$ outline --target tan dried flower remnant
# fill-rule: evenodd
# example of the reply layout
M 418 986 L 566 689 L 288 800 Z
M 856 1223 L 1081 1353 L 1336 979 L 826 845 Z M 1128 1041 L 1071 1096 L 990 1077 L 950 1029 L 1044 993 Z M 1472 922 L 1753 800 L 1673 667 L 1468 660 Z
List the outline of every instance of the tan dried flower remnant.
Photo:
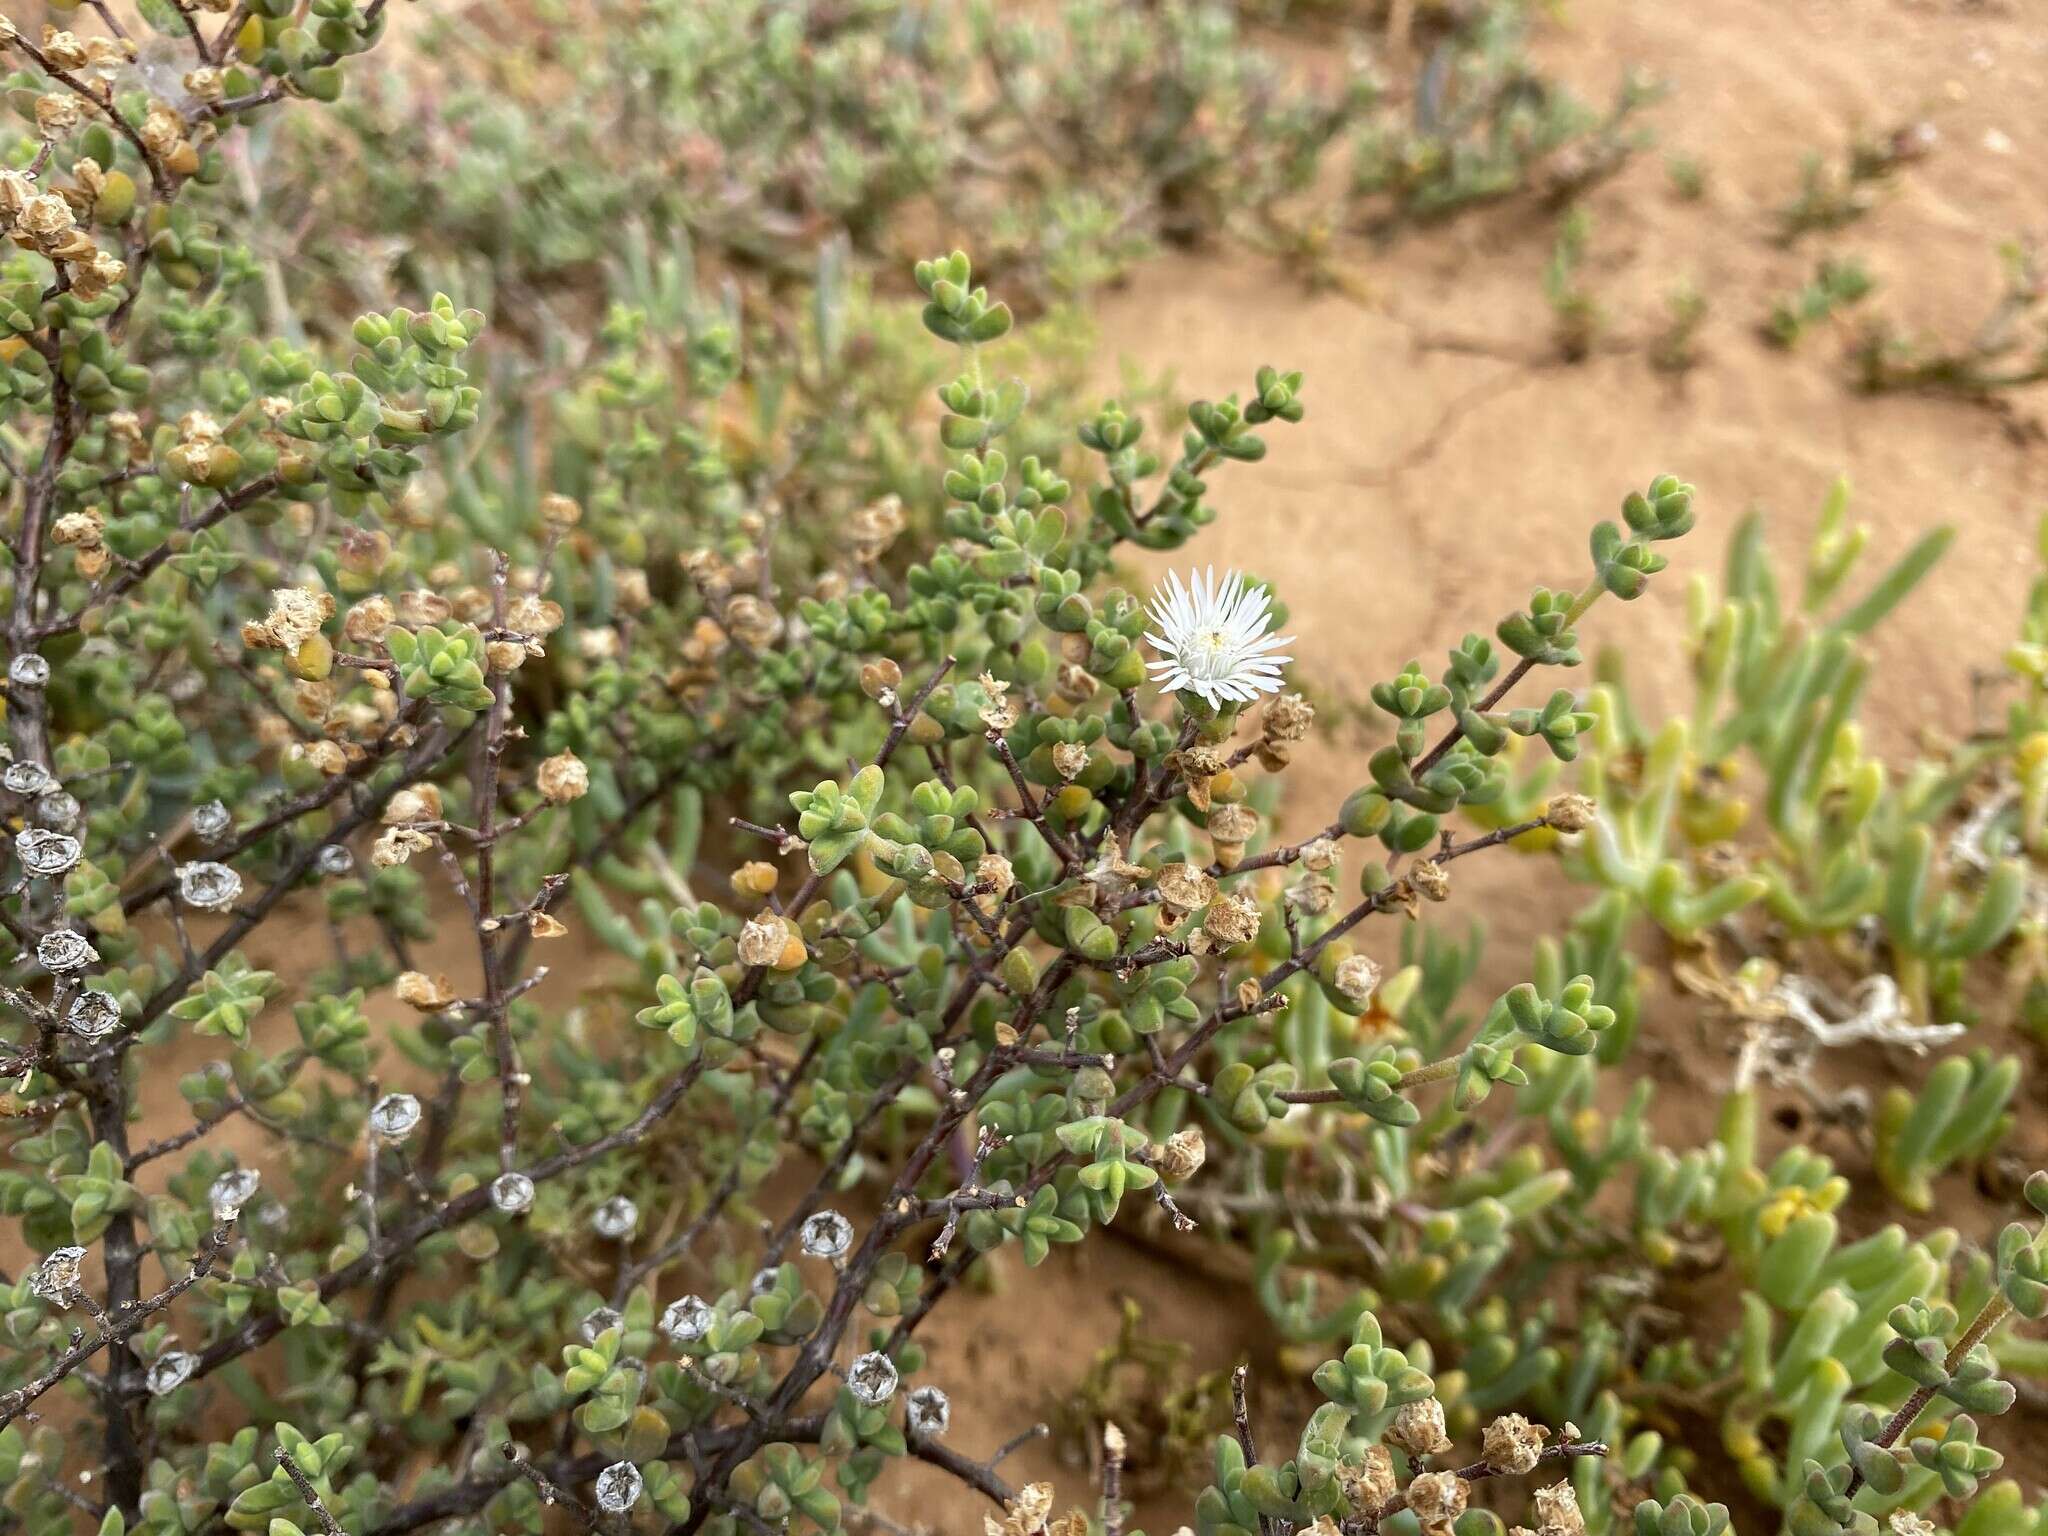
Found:
M 1585 1536 L 1586 1524 L 1574 1490 L 1570 1483 L 1560 1482 L 1537 1490 L 1533 1497 L 1533 1512 L 1537 1521 L 1535 1536 Z
M 1207 941 L 1203 948 L 1213 951 L 1251 942 L 1257 935 L 1260 924 L 1260 911 L 1257 901 L 1251 897 L 1234 893 L 1223 893 L 1211 902 L 1205 914 L 1199 938 Z
M 1151 1162 L 1169 1182 L 1182 1182 L 1198 1173 L 1206 1159 L 1206 1144 L 1200 1126 L 1186 1126 L 1151 1151 Z
M 1470 1487 L 1453 1471 L 1418 1474 L 1410 1480 L 1407 1491 L 1408 1506 L 1415 1514 L 1427 1536 L 1449 1536 L 1452 1524 L 1467 1508 Z
M 1336 1472 L 1339 1484 L 1354 1511 L 1362 1515 L 1377 1511 L 1393 1498 L 1399 1487 L 1390 1450 L 1385 1444 L 1373 1443 L 1356 1460 L 1341 1461 Z
M 990 731 L 1008 731 L 1022 714 L 1019 702 L 1008 699 L 1009 684 L 994 677 L 985 671 L 977 678 L 987 697 L 987 701 L 979 712 L 979 717 Z
M 385 868 L 406 864 L 414 854 L 427 851 L 434 846 L 434 838 L 411 827 L 394 827 L 378 838 L 372 846 L 370 860 L 374 867 Z
M 1335 968 L 1333 984 L 1344 999 L 1361 1010 L 1370 1005 L 1382 980 L 1382 970 L 1379 964 L 1369 956 L 1354 954 L 1344 958 Z
M 1590 827 L 1597 818 L 1597 804 L 1590 796 L 1574 793 L 1566 793 L 1552 797 L 1547 803 L 1544 815 L 1550 826 L 1563 833 L 1576 833 Z
M 1533 1470 L 1539 1463 L 1548 1432 L 1547 1428 L 1533 1423 L 1520 1413 L 1506 1413 L 1497 1418 L 1482 1431 L 1482 1453 L 1488 1464 L 1503 1473 L 1521 1475 Z
M 1044 1529 L 1054 1501 L 1054 1489 L 1050 1482 L 1030 1483 L 1019 1490 L 1015 1498 L 1004 1506 L 1004 1517 L 999 1521 L 994 1516 L 984 1515 L 984 1536 L 1038 1536 Z
M 1205 871 L 1185 862 L 1177 862 L 1163 867 L 1157 878 L 1157 889 L 1164 905 L 1184 913 L 1198 910 L 1214 900 L 1218 888 L 1216 880 Z
M 272 608 L 264 620 L 245 623 L 241 631 L 242 643 L 254 649 L 272 649 L 294 653 L 307 640 L 319 633 L 336 611 L 335 600 L 331 594 L 304 587 L 275 589 Z
M 409 970 L 401 973 L 395 981 L 395 992 L 398 1000 L 421 1013 L 432 1013 L 445 1009 L 456 1001 L 456 995 L 446 974 L 430 976 L 422 972 Z
M 583 797 L 589 791 L 590 779 L 587 766 L 573 753 L 565 751 L 542 761 L 536 773 L 536 786 L 546 802 L 556 805 L 568 804 Z
M 1441 1401 L 1433 1396 L 1403 1405 L 1386 1435 L 1396 1446 L 1412 1456 L 1434 1455 L 1450 1449 L 1452 1443 L 1446 1431 L 1445 1413 Z
M 402 826 L 424 822 L 438 822 L 444 818 L 444 807 L 440 788 L 432 784 L 419 784 L 402 788 L 394 793 L 386 803 L 381 818 L 387 826 Z
M 1450 897 L 1450 877 L 1447 869 L 1435 860 L 1424 859 L 1417 862 L 1409 871 L 1409 882 L 1413 889 L 1432 902 L 1444 902 Z

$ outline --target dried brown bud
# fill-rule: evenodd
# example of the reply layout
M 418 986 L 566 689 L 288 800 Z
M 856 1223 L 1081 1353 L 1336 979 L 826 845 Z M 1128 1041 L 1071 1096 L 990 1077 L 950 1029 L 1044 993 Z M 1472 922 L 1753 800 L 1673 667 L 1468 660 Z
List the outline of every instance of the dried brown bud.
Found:
M 1054 767 L 1062 778 L 1070 782 L 1074 781 L 1087 766 L 1089 755 L 1088 749 L 1084 744 L 1063 742 L 1054 744 L 1051 751 Z
M 552 939 L 564 936 L 568 931 L 566 925 L 550 914 L 542 911 L 534 911 L 529 918 L 529 931 L 535 939 Z
M 589 790 L 589 774 L 586 765 L 571 752 L 564 752 L 541 761 L 536 773 L 536 786 L 545 800 L 556 805 L 566 804 L 582 798 Z
M 1325 872 L 1332 868 L 1337 861 L 1338 849 L 1334 839 L 1327 837 L 1317 837 L 1302 845 L 1300 852 L 1300 861 L 1305 868 L 1318 873 Z
M 572 497 L 559 494 L 550 494 L 541 499 L 539 510 L 544 523 L 553 528 L 566 529 L 576 526 L 582 518 L 582 508 Z

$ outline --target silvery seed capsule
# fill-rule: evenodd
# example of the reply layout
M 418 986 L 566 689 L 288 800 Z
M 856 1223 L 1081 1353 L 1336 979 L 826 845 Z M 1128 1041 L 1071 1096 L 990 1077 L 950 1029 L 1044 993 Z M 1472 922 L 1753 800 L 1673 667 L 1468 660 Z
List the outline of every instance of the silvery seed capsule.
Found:
M 704 1337 L 715 1320 L 715 1311 L 702 1297 L 690 1293 L 672 1303 L 664 1310 L 660 1322 L 661 1331 L 676 1343 L 690 1343 Z
M 216 1221 L 226 1222 L 236 1219 L 245 1205 L 254 1197 L 261 1182 L 260 1172 L 252 1169 L 226 1171 L 212 1183 L 209 1192 L 212 1211 Z
M 192 831 L 205 841 L 214 842 L 225 836 L 232 826 L 232 816 L 227 806 L 217 798 L 194 809 L 191 820 Z
M 599 1509 L 610 1514 L 622 1514 L 632 1509 L 639 1499 L 643 1489 L 642 1475 L 632 1463 L 621 1461 L 607 1466 L 599 1474 L 595 1484 L 595 1498 Z
M 51 675 L 51 667 L 47 659 L 35 653 L 23 653 L 15 657 L 9 664 L 8 675 L 10 682 L 22 688 L 40 688 L 46 685 Z
M 927 1385 L 915 1389 L 908 1398 L 906 1415 L 908 1426 L 913 1432 L 926 1437 L 936 1437 L 944 1434 L 950 1425 L 950 1403 L 946 1393 L 938 1387 Z
M 84 1039 L 97 1040 L 113 1032 L 120 1024 L 120 1006 L 117 999 L 105 991 L 88 989 L 74 999 L 67 1013 L 65 1023 L 68 1030 Z
M 10 793 L 26 797 L 38 795 L 52 783 L 51 776 L 41 763 L 24 759 L 10 763 L 0 774 L 0 786 Z
M 83 969 L 99 960 L 99 953 L 86 937 L 72 929 L 50 931 L 37 940 L 37 962 L 54 975 Z
M 211 861 L 188 864 L 180 867 L 178 874 L 180 896 L 186 905 L 202 911 L 219 911 L 227 909 L 240 897 L 243 887 L 242 877 L 226 865 Z
M 877 1406 L 889 1400 L 896 1391 L 899 1381 L 898 1369 L 888 1355 L 878 1351 L 871 1351 L 856 1358 L 847 1373 L 847 1384 L 854 1397 L 865 1406 Z
M 37 1295 L 50 1300 L 62 1300 L 76 1293 L 80 1286 L 80 1268 L 86 1255 L 86 1249 L 78 1246 L 65 1246 L 52 1250 L 31 1275 L 31 1288 Z
M 628 1197 L 621 1195 L 608 1198 L 594 1211 L 591 1219 L 593 1228 L 602 1236 L 615 1240 L 630 1237 L 637 1228 L 639 1216 L 637 1205 Z
M 507 1172 L 499 1176 L 491 1185 L 490 1194 L 493 1204 L 498 1210 L 507 1214 L 521 1214 L 531 1208 L 535 1191 L 532 1179 L 523 1173 Z
M 585 1342 L 593 1342 L 605 1332 L 623 1324 L 622 1314 L 613 1308 L 600 1306 L 584 1316 L 579 1325 L 579 1331 Z
M 78 863 L 82 853 L 82 846 L 75 837 L 42 828 L 28 828 L 16 835 L 14 842 L 15 853 L 30 875 L 53 877 L 66 873 Z
M 835 1259 L 846 1253 L 851 1245 L 853 1234 L 853 1224 L 842 1214 L 828 1210 L 814 1213 L 803 1222 L 800 1229 L 800 1245 L 806 1254 L 816 1258 Z
M 377 1101 L 370 1112 L 369 1121 L 371 1130 L 382 1139 L 395 1142 L 402 1141 L 411 1135 L 422 1119 L 422 1110 L 419 1100 L 409 1093 L 394 1092 L 386 1095 Z
M 149 1367 L 146 1379 L 147 1388 L 152 1395 L 163 1396 L 175 1390 L 190 1378 L 199 1364 L 199 1356 L 181 1351 L 173 1351 L 158 1357 Z

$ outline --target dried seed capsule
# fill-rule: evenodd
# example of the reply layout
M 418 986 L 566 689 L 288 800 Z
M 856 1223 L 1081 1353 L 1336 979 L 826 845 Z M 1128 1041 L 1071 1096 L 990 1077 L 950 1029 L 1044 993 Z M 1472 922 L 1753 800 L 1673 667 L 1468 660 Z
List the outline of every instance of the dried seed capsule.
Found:
M 623 1315 L 615 1309 L 601 1305 L 585 1315 L 579 1324 L 579 1333 L 586 1342 L 593 1342 L 608 1330 L 623 1325 Z
M 214 1180 L 208 1193 L 214 1218 L 218 1222 L 232 1221 L 238 1217 L 242 1208 L 256 1195 L 261 1179 L 260 1171 L 255 1170 L 230 1170 Z
M 422 1110 L 419 1100 L 409 1093 L 395 1092 L 378 1099 L 369 1116 L 369 1127 L 380 1139 L 391 1142 L 402 1142 L 416 1130 L 422 1119 Z
M 490 1188 L 490 1197 L 495 1208 L 507 1214 L 520 1214 L 532 1208 L 535 1190 L 533 1180 L 522 1172 L 506 1172 L 495 1179 Z
M 609 1514 L 622 1514 L 632 1509 L 640 1498 L 643 1488 L 643 1477 L 632 1463 L 621 1461 L 609 1465 L 600 1472 L 595 1484 L 595 1501 L 600 1509 Z
M 53 877 L 65 874 L 79 862 L 83 850 L 77 838 L 65 834 L 38 828 L 28 828 L 16 835 L 14 842 L 15 851 L 25 870 L 33 876 Z
M 51 776 L 41 763 L 23 759 L 8 764 L 4 771 L 0 771 L 0 786 L 13 794 L 30 797 L 40 794 L 51 782 Z
M 80 1288 L 80 1268 L 86 1255 L 86 1249 L 78 1246 L 63 1246 L 47 1255 L 31 1276 L 31 1288 L 37 1295 L 49 1300 L 62 1301 L 77 1293 Z
M 936 1386 L 926 1385 L 915 1389 L 907 1399 L 906 1416 L 908 1426 L 915 1434 L 934 1439 L 944 1434 L 950 1425 L 950 1402 L 945 1392 Z
M 191 1378 L 199 1363 L 199 1356 L 188 1352 L 172 1351 L 158 1357 L 149 1367 L 146 1376 L 146 1388 L 153 1396 L 163 1396 L 175 1390 Z
M 24 653 L 15 657 L 9 664 L 8 675 L 10 682 L 19 687 L 28 688 L 40 688 L 46 685 L 51 675 L 51 667 L 47 659 L 38 654 Z
M 803 1222 L 800 1229 L 800 1245 L 806 1254 L 816 1258 L 836 1259 L 848 1251 L 853 1237 L 853 1224 L 839 1212 L 817 1211 Z
M 898 1370 L 889 1356 L 879 1351 L 871 1351 L 856 1358 L 847 1374 L 848 1388 L 859 1402 L 867 1406 L 878 1406 L 893 1397 L 899 1383 Z
M 100 990 L 87 990 L 74 999 L 67 1012 L 65 1024 L 69 1031 L 87 1040 L 98 1040 L 113 1032 L 119 1026 L 121 1018 L 119 1002 L 112 994 Z
M 700 1296 L 689 1294 L 670 1304 L 664 1311 L 660 1320 L 661 1331 L 672 1340 L 680 1344 L 694 1342 L 706 1335 L 715 1320 L 715 1310 Z
M 225 836 L 232 827 L 232 816 L 227 806 L 217 798 L 194 809 L 191 818 L 192 831 L 199 837 L 208 842 L 216 842 Z
M 606 1238 L 618 1240 L 630 1237 L 637 1229 L 639 1214 L 636 1203 L 625 1195 L 612 1196 L 597 1207 L 591 1218 L 593 1229 Z
M 330 876 L 341 876 L 350 873 L 354 867 L 354 857 L 346 846 L 339 844 L 329 844 L 321 848 L 315 859 L 315 867 L 320 873 Z
M 53 974 L 61 974 L 83 969 L 99 960 L 99 953 L 85 936 L 73 930 L 54 930 L 38 939 L 36 952 L 38 963 Z
M 241 877 L 227 865 L 209 861 L 182 865 L 178 871 L 179 895 L 184 904 L 202 911 L 222 911 L 232 906 L 242 893 L 243 885 Z

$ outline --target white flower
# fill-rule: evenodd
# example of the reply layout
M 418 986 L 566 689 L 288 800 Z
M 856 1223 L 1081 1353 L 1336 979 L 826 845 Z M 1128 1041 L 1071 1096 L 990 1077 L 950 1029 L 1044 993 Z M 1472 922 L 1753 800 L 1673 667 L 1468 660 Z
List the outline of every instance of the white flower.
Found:
M 1269 592 L 1247 586 L 1239 572 L 1227 572 L 1219 583 L 1212 568 L 1193 573 L 1185 586 L 1178 573 L 1170 573 L 1147 610 L 1158 632 L 1145 637 L 1163 658 L 1147 663 L 1156 683 L 1169 692 L 1193 692 L 1213 707 L 1246 702 L 1281 688 L 1281 666 L 1291 657 L 1273 653 L 1292 638 L 1267 634 L 1271 622 Z

